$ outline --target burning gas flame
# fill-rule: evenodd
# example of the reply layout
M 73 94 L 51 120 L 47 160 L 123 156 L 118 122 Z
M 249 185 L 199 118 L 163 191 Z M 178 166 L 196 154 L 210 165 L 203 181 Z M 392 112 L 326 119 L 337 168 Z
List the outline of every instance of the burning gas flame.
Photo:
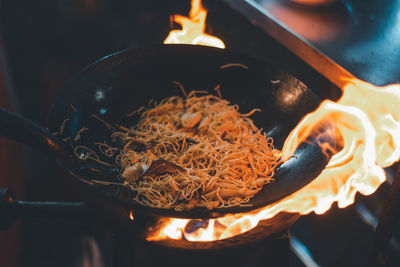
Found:
M 202 45 L 216 47 L 221 48 L 225 48 L 224 42 L 220 39 L 216 37 L 209 35 L 205 33 L 205 23 L 207 12 L 201 5 L 201 0 L 192 0 L 191 5 L 191 9 L 189 14 L 189 18 L 179 15 L 173 15 L 172 17 L 173 21 L 181 25 L 183 29 L 179 30 L 172 30 L 167 37 L 164 42 L 164 44 L 185 44 Z
M 322 149 L 335 152 L 326 167 L 319 176 L 310 183 L 298 191 L 275 203 L 251 212 L 231 215 L 215 219 L 203 220 L 194 220 L 170 218 L 163 222 L 158 231 L 150 233 L 147 237 L 147 241 L 156 241 L 166 239 L 185 239 L 191 241 L 211 241 L 225 239 L 248 231 L 256 227 L 260 220 L 270 219 L 280 212 L 299 213 L 303 215 L 313 212 L 321 214 L 329 210 L 333 203 L 337 202 L 339 207 L 343 208 L 353 203 L 357 192 L 366 195 L 372 194 L 386 179 L 384 169 L 399 160 L 400 156 L 400 91 L 400 84 L 378 87 L 355 78 L 343 78 L 344 84 L 342 97 L 336 102 L 329 100 L 323 101 L 318 109 L 304 117 L 287 138 L 282 151 L 284 160 L 288 158 L 293 154 L 297 147 L 302 142 L 323 124 L 331 126 L 335 131 L 328 131 L 340 146 L 340 152 L 333 147 L 327 147 L 328 143 L 321 143 Z M 191 26 L 196 21 L 201 21 L 201 33 L 204 29 L 205 13 L 201 16 L 202 9 L 199 1 L 193 0 L 190 15 L 190 19 L 179 16 L 174 17 L 175 21 L 182 24 L 182 31 L 172 31 L 165 42 L 200 44 L 200 38 L 193 37 L 191 29 L 186 28 L 184 22 Z M 187 40 L 184 34 L 189 34 Z
M 317 110 L 305 116 L 290 134 L 287 139 L 282 150 L 284 158 L 290 157 L 300 143 L 306 139 L 321 122 L 334 122 L 334 126 L 340 134 L 336 136 L 337 141 L 341 143 L 342 149 L 333 155 L 326 167 L 318 177 L 309 184 L 291 195 L 273 204 L 249 213 L 236 214 L 209 220 L 207 225 L 199 226 L 188 230 L 188 225 L 195 220 L 177 219 L 170 219 L 167 225 L 155 235 L 148 237 L 148 240 L 158 240 L 167 238 L 178 239 L 184 238 L 190 241 L 209 241 L 225 239 L 250 230 L 256 226 L 260 220 L 268 219 L 283 211 L 304 214 L 312 213 L 321 214 L 327 211 L 333 203 L 337 202 L 339 207 L 343 208 L 353 203 L 357 192 L 366 195 L 372 194 L 386 179 L 384 169 L 400 159 L 400 110 L 398 106 L 400 102 L 400 85 L 391 85 L 384 87 L 377 87 L 357 79 L 346 80 L 341 99 L 336 102 L 328 100 L 323 101 Z
M 130 220 L 133 221 L 134 221 L 133 211 L 131 210 L 130 209 L 129 216 Z

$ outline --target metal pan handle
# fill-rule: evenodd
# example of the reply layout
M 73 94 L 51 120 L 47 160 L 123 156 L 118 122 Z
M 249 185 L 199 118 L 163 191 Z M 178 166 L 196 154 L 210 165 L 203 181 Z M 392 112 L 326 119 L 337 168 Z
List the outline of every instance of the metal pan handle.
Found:
M 49 131 L 38 125 L 30 120 L 26 119 L 19 115 L 6 110 L 0 107 L 0 135 L 13 140 L 24 143 L 24 144 L 31 145 L 44 151 L 59 150 L 59 145 L 55 138 L 51 135 Z
M 37 148 L 43 152 L 54 158 L 62 165 L 68 169 L 74 168 L 75 164 L 69 153 L 65 149 L 63 144 L 46 129 L 27 119 L 15 113 L 6 110 L 0 107 L 0 135 L 15 141 L 21 142 L 25 144 L 30 145 Z

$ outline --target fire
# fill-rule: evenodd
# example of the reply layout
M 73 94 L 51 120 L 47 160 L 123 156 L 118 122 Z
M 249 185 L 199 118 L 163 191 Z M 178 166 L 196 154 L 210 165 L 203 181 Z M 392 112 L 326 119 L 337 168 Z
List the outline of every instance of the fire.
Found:
M 313 212 L 321 214 L 329 210 L 333 203 L 337 202 L 339 207 L 343 208 L 354 203 L 357 192 L 366 195 L 372 194 L 386 179 L 383 168 L 388 167 L 400 159 L 400 110 L 398 106 L 400 102 L 400 85 L 391 85 L 384 87 L 378 87 L 354 78 L 343 78 L 343 96 L 336 102 L 326 100 L 313 112 L 305 116 L 290 134 L 286 140 L 282 151 L 284 160 L 289 158 L 296 149 L 299 144 L 312 134 L 322 125 L 327 125 L 335 131 L 328 131 L 340 146 L 340 151 L 336 151 L 336 147 L 327 147 L 327 143 L 321 143 L 325 150 L 333 151 L 334 154 L 326 167 L 319 176 L 310 183 L 298 191 L 275 203 L 251 212 L 231 215 L 215 219 L 203 220 L 194 220 L 170 218 L 163 221 L 161 229 L 147 236 L 147 241 L 155 241 L 169 238 L 178 240 L 183 238 L 190 241 L 211 241 L 225 239 L 251 230 L 262 220 L 269 219 L 281 212 L 298 213 L 304 215 Z M 201 34 L 204 30 L 205 12 L 201 7 L 200 1 L 193 0 L 189 19 L 181 16 L 174 16 L 175 21 L 182 24 L 183 29 L 179 31 L 172 31 L 164 43 L 185 43 L 200 44 L 199 40 L 205 40 L 190 34 L 196 31 L 184 25 L 201 25 Z M 189 34 L 187 39 L 182 35 Z
M 134 221 L 133 211 L 131 210 L 130 209 L 129 216 L 130 220 L 133 221 Z
M 297 213 L 304 215 L 313 212 L 321 214 L 327 211 L 333 203 L 337 202 L 339 207 L 343 208 L 353 203 L 357 192 L 366 195 L 372 194 L 386 179 L 383 168 L 388 167 L 400 159 L 400 110 L 397 106 L 400 102 L 400 85 L 391 85 L 384 87 L 377 87 L 357 79 L 346 80 L 341 99 L 336 102 L 328 100 L 323 101 L 317 110 L 304 117 L 287 138 L 282 151 L 285 159 L 291 156 L 298 145 L 318 127 L 321 122 L 333 122 L 336 129 L 340 134 L 336 135 L 337 140 L 342 146 L 341 150 L 333 155 L 327 166 L 319 176 L 309 184 L 291 195 L 275 203 L 252 212 L 225 216 L 221 218 L 207 220 L 207 225 L 191 229 L 187 227 L 193 220 L 170 218 L 166 226 L 155 235 L 148 237 L 149 241 L 168 238 L 177 239 L 184 238 L 191 241 L 209 241 L 225 239 L 250 230 L 256 226 L 260 220 L 268 219 L 283 211 Z
M 191 5 L 191 9 L 189 14 L 189 18 L 179 15 L 173 15 L 172 18 L 174 21 L 182 26 L 182 30 L 172 30 L 167 37 L 164 42 L 164 44 L 185 44 L 202 45 L 216 47 L 221 48 L 225 48 L 224 42 L 220 39 L 216 37 L 209 35 L 205 33 L 205 22 L 207 14 L 207 10 L 204 9 L 201 4 L 201 0 L 192 0 Z

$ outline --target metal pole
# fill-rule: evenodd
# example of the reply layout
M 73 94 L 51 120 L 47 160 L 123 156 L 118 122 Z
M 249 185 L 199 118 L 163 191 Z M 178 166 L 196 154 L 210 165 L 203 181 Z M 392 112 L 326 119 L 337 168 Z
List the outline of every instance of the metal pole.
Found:
M 371 253 L 369 259 L 368 266 L 388 266 L 388 250 L 389 244 L 396 226 L 397 226 L 400 218 L 400 164 L 398 164 L 392 185 L 387 199 L 378 225 L 375 231 L 373 243 Z

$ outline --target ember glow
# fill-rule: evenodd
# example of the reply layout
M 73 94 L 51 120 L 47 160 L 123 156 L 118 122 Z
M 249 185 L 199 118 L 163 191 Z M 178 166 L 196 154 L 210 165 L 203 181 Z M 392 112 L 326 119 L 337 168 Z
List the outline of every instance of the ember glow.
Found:
M 400 93 L 400 85 L 391 85 L 384 87 L 377 87 L 357 79 L 344 79 L 343 96 L 336 102 L 329 100 L 324 100 L 315 111 L 305 116 L 289 135 L 282 150 L 283 158 L 287 159 L 292 155 L 298 146 L 324 124 L 327 130 L 323 135 L 330 134 L 330 140 L 334 139 L 336 143 L 335 148 L 323 141 L 320 144 L 324 151 L 330 151 L 334 153 L 328 164 L 319 176 L 310 183 L 296 192 L 277 202 L 252 212 L 230 215 L 216 219 L 202 220 L 177 219 L 173 218 L 165 219 L 157 231 L 150 233 L 147 237 L 147 241 L 156 241 L 169 238 L 178 240 L 183 239 L 190 241 L 212 241 L 225 239 L 252 230 L 261 220 L 270 219 L 280 212 L 299 213 L 303 215 L 311 213 L 322 214 L 329 210 L 333 203 L 337 202 L 339 207 L 343 208 L 354 203 L 357 191 L 366 196 L 372 194 L 386 179 L 384 169 L 399 160 L 400 156 Z M 317 140 L 327 140 L 325 135 Z
M 164 42 L 164 44 L 185 44 L 202 45 L 216 47 L 221 48 L 225 48 L 225 45 L 222 40 L 216 37 L 206 34 L 205 32 L 207 11 L 203 8 L 201 4 L 201 0 L 192 0 L 191 5 L 191 9 L 188 17 L 177 15 L 172 16 L 173 21 L 181 25 L 183 29 L 179 30 L 172 30 L 167 37 Z

